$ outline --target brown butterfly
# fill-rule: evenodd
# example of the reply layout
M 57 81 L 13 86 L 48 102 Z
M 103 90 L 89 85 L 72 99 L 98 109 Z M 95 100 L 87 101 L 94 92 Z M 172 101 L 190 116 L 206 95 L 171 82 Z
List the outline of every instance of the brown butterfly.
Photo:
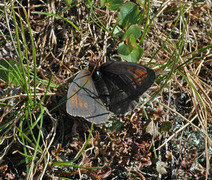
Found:
M 108 62 L 96 68 L 93 62 L 89 64 L 89 70 L 83 70 L 75 77 L 68 90 L 66 109 L 69 114 L 73 116 L 77 116 L 82 117 L 91 122 L 98 124 L 106 122 L 112 112 L 117 115 L 123 114 L 133 109 L 136 105 L 139 99 L 139 96 L 145 92 L 153 83 L 155 79 L 155 72 L 152 70 L 146 67 L 136 63 L 124 62 Z

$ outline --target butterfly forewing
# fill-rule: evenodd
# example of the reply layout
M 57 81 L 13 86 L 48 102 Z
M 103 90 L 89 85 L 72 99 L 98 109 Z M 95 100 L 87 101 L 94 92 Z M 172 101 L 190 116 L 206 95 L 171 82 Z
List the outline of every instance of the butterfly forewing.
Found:
M 69 114 L 73 116 L 77 116 L 82 117 L 93 123 L 98 124 L 103 123 L 107 121 L 110 115 L 110 113 L 106 108 L 99 97 L 93 81 L 92 78 L 89 77 L 90 75 L 89 71 L 85 70 L 82 70 L 74 79 L 70 86 L 68 90 L 66 109 Z
M 110 62 L 103 64 L 100 68 L 101 73 L 108 88 L 110 96 L 110 101 L 109 110 L 113 112 L 118 115 L 123 114 L 129 111 L 135 107 L 136 103 L 138 100 L 139 96 L 149 88 L 153 83 L 155 79 L 155 75 L 154 71 L 141 65 L 134 63 L 113 62 Z

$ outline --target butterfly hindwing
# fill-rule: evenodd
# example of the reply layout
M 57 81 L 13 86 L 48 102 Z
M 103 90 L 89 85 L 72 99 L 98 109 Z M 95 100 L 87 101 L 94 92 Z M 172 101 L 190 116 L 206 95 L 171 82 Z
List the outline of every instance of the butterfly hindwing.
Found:
M 107 121 L 110 115 L 110 113 L 106 108 L 99 97 L 93 81 L 88 70 L 82 70 L 74 79 L 70 86 L 68 90 L 66 109 L 69 114 L 73 116 L 77 116 L 82 117 L 93 123 L 98 124 L 103 123 Z

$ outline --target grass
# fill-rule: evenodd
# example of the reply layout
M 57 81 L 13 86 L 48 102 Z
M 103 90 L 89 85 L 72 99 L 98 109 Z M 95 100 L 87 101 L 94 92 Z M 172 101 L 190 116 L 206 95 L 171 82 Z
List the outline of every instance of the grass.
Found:
M 68 85 L 77 72 L 87 67 L 87 60 L 99 60 L 103 63 L 112 59 L 121 60 L 117 55 L 117 48 L 122 38 L 113 37 L 112 33 L 117 21 L 117 11 L 112 11 L 96 2 L 86 1 L 74 1 L 70 6 L 59 0 L 48 5 L 44 2 L 16 1 L 11 0 L 0 4 L 0 115 L 0 177 L 4 179 L 14 179 L 18 178 L 35 179 L 41 178 L 52 179 L 58 178 L 71 179 L 109 179 L 114 178 L 119 179 L 154 178 L 191 179 L 197 178 L 210 179 L 211 170 L 211 138 L 212 108 L 211 41 L 211 2 L 207 1 L 187 2 L 174 1 L 156 2 L 147 1 L 143 3 L 135 1 L 140 10 L 144 9 L 139 24 L 142 34 L 138 41 L 143 50 L 142 58 L 139 62 L 155 70 L 157 78 L 153 86 L 143 95 L 141 100 L 142 104 L 135 110 L 123 117 L 113 116 L 107 123 L 100 126 L 92 125 L 84 120 L 71 117 L 65 112 L 65 104 Z M 172 128 L 166 132 L 161 131 L 162 125 L 167 121 L 171 122 Z

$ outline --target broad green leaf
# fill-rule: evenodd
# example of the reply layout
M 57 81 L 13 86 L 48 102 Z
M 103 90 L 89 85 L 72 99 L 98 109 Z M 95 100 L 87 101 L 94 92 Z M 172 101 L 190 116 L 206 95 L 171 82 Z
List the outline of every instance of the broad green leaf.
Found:
M 108 9 L 111 10 L 116 10 L 123 4 L 123 0 L 114 0 L 116 1 L 112 0 L 107 0 L 105 4 Z
M 128 56 L 131 52 L 133 48 L 131 46 L 127 45 L 123 42 L 121 42 L 118 46 L 118 53 L 123 57 Z
M 135 48 L 137 48 L 138 47 L 135 36 L 132 34 L 131 34 L 129 38 L 130 42 L 131 45 Z
M 123 37 L 123 40 L 125 40 L 131 36 L 129 35 L 134 35 L 135 39 L 138 39 L 140 37 L 141 33 L 141 32 L 140 28 L 136 25 L 131 25 L 126 32 Z
M 66 5 L 71 5 L 71 4 L 73 0 L 65 0 Z
M 119 37 L 123 35 L 124 33 L 124 32 L 118 25 L 116 26 L 115 27 L 113 31 L 113 36 L 115 37 Z
M 161 132 L 168 132 L 172 127 L 172 122 L 168 121 L 163 121 L 161 124 Z
M 142 54 L 143 51 L 141 47 L 136 44 L 136 46 L 133 46 L 130 41 L 128 44 L 126 44 L 123 42 L 119 44 L 118 49 L 118 54 L 122 57 L 129 62 L 137 62 L 140 58 Z M 135 38 L 132 41 L 134 45 L 135 41 L 134 43 Z
M 100 5 L 102 8 L 105 4 L 107 0 L 100 0 Z
M 132 24 L 137 24 L 139 21 L 139 13 L 140 15 L 139 11 L 138 6 L 133 3 L 129 2 L 126 3 L 121 7 L 119 12 L 118 13 L 118 24 L 124 28 L 126 28 L 126 29 Z

